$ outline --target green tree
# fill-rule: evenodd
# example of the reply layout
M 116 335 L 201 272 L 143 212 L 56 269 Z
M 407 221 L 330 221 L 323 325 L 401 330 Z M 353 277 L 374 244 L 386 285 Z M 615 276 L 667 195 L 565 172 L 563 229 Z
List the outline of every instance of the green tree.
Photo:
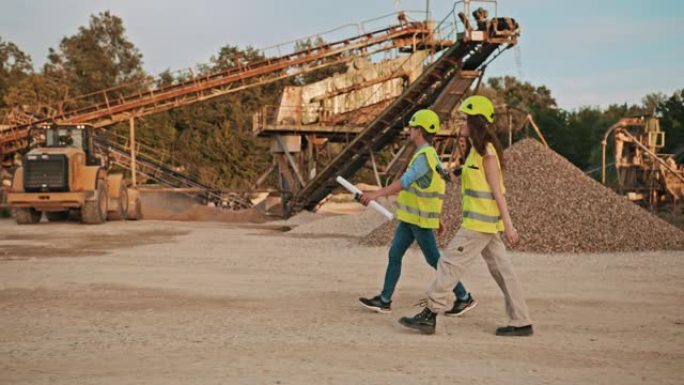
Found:
M 22 112 L 37 117 L 48 116 L 52 109 L 61 110 L 63 107 L 62 101 L 67 97 L 69 89 L 69 85 L 62 79 L 40 73 L 35 73 L 26 77 L 9 89 L 4 98 L 8 106 L 18 107 Z
M 563 118 L 557 109 L 556 101 L 552 96 L 550 90 L 544 86 L 535 86 L 528 82 L 521 82 L 513 76 L 488 78 L 487 86 L 480 92 L 492 98 L 494 102 L 498 118 L 496 124 L 499 132 L 507 132 L 509 128 L 508 114 L 511 115 L 511 125 L 514 131 L 524 127 L 526 114 L 531 113 L 539 124 L 558 126 Z M 528 136 L 529 132 L 519 132 L 515 136 Z
M 110 100 L 144 87 L 146 76 L 142 68 L 142 54 L 126 37 L 122 20 L 108 11 L 90 17 L 89 26 L 82 26 L 75 35 L 62 38 L 58 49 L 49 48 L 48 61 L 39 73 L 29 72 L 30 58 L 17 52 L 17 49 L 9 49 L 25 76 L 18 76 L 9 88 L 0 87 L 0 92 L 3 96 L 2 101 L 8 106 L 20 106 L 23 112 L 40 118 L 47 116 L 55 111 L 63 111 L 105 101 L 102 94 L 80 97 L 83 95 L 109 88 L 117 88 L 106 95 Z
M 243 49 L 233 45 L 228 45 L 221 47 L 217 55 L 211 57 L 208 69 L 212 71 L 220 71 L 243 67 L 263 61 L 265 58 L 260 51 L 250 46 Z
M 123 94 L 136 90 L 142 87 L 140 83 L 146 76 L 142 68 L 142 54 L 126 36 L 122 19 L 106 11 L 91 16 L 88 26 L 82 26 L 75 35 L 62 38 L 58 49 L 50 48 L 48 56 L 49 61 L 44 68 L 44 74 L 65 79 L 70 88 L 69 94 L 74 97 L 113 87 L 120 87 L 117 92 Z M 83 102 L 92 102 L 92 99 L 87 99 Z M 128 83 L 132 85 L 122 86 Z
M 663 151 L 667 153 L 679 154 L 678 159 L 680 163 L 684 163 L 684 137 L 684 88 L 673 93 L 670 97 L 663 100 L 657 105 L 657 111 L 660 116 L 661 129 L 665 131 L 666 135 L 666 145 Z
M 0 109 L 5 109 L 8 105 L 5 98 L 10 89 L 18 84 L 33 74 L 33 66 L 30 56 L 25 53 L 13 43 L 8 41 L 4 41 L 0 36 Z
M 644 109 L 646 113 L 651 113 L 656 111 L 661 104 L 667 100 L 667 96 L 664 94 L 659 92 L 657 93 L 652 93 L 645 95 L 642 99 L 642 104 Z
M 521 82 L 514 77 L 508 76 L 503 77 L 494 77 L 487 80 L 488 86 L 493 89 L 506 105 L 531 111 L 535 111 L 557 107 L 556 100 L 552 97 L 551 92 L 546 86 L 535 86 L 528 82 Z

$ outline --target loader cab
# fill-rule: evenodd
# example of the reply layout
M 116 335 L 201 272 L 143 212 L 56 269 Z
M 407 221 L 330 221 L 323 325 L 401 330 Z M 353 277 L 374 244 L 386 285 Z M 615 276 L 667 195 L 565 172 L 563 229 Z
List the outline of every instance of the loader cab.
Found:
M 68 147 L 81 149 L 87 151 L 85 136 L 85 130 L 75 128 L 71 126 L 63 126 L 61 127 L 52 127 L 46 130 L 46 147 L 58 147 L 63 148 Z
M 80 150 L 85 153 L 86 165 L 91 166 L 98 165 L 102 165 L 101 159 L 95 155 L 93 140 L 94 140 L 94 127 L 90 125 L 82 124 L 63 125 L 53 124 L 46 124 L 34 127 L 30 131 L 31 148 L 71 148 Z

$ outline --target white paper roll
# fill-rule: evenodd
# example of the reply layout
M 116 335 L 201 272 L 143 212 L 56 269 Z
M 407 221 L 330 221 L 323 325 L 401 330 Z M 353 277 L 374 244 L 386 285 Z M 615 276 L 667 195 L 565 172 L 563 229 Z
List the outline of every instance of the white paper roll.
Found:
M 362 194 L 362 192 L 352 184 L 339 175 L 336 179 L 337 182 L 350 192 L 355 195 L 355 199 L 358 199 Z M 390 220 L 394 219 L 393 218 L 393 214 L 373 199 L 369 204 L 369 206 Z

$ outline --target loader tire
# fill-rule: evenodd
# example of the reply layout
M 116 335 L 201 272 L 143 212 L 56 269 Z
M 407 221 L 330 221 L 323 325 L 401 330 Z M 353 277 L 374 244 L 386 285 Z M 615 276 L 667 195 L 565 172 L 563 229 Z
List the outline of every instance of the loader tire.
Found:
M 118 205 L 116 210 L 112 211 L 108 211 L 107 216 L 107 220 L 126 220 L 128 212 L 128 198 L 127 191 L 126 187 L 122 184 L 119 191 Z
M 36 224 L 40 221 L 42 213 L 32 208 L 16 208 L 15 215 L 16 223 L 20 225 L 29 224 Z
M 86 201 L 81 209 L 81 218 L 83 223 L 88 224 L 101 224 L 107 219 L 107 190 L 104 181 L 98 179 L 95 195 L 95 200 L 90 201 Z

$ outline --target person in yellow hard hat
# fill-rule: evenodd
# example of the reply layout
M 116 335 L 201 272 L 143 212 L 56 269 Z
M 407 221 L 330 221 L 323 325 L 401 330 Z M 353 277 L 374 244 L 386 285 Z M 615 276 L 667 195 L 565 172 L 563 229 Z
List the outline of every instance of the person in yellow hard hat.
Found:
M 361 202 L 366 205 L 371 201 L 383 196 L 399 193 L 396 215 L 399 221 L 389 252 L 389 258 L 382 290 L 380 294 L 371 298 L 358 298 L 363 306 L 377 312 L 387 313 L 391 311 L 391 299 L 400 276 L 403 256 L 411 244 L 416 240 L 428 264 L 435 268 L 440 257 L 434 232 L 441 225 L 439 220 L 445 192 L 445 183 L 439 171 L 443 169 L 436 151 L 430 144 L 434 136 L 440 130 L 440 119 L 434 111 L 427 109 L 421 109 L 414 113 L 409 122 L 409 135 L 417 148 L 407 170 L 399 180 L 380 190 L 363 194 L 360 198 Z M 475 307 L 477 303 L 460 282 L 454 282 L 452 288 L 456 299 L 453 306 L 446 314 L 452 316 L 461 315 Z
M 467 115 L 466 125 L 461 132 L 461 136 L 467 137 L 471 145 L 461 176 L 461 185 L 463 220 L 461 228 L 447 248 L 445 254 L 439 261 L 435 280 L 427 292 L 428 301 L 425 309 L 413 317 L 402 317 L 399 321 L 402 325 L 429 334 L 435 333 L 437 313 L 448 309 L 449 290 L 461 277 L 470 263 L 481 254 L 485 260 L 491 274 L 504 294 L 506 309 L 509 319 L 507 326 L 498 328 L 495 334 L 501 336 L 528 336 L 533 334 L 532 321 L 510 258 L 501 237 L 500 232 L 511 245 L 518 242 L 518 234 L 511 220 L 504 195 L 505 189 L 501 170 L 503 164 L 502 147 L 493 130 L 494 110 L 492 102 L 484 96 L 475 95 L 465 99 L 460 107 L 460 111 Z

